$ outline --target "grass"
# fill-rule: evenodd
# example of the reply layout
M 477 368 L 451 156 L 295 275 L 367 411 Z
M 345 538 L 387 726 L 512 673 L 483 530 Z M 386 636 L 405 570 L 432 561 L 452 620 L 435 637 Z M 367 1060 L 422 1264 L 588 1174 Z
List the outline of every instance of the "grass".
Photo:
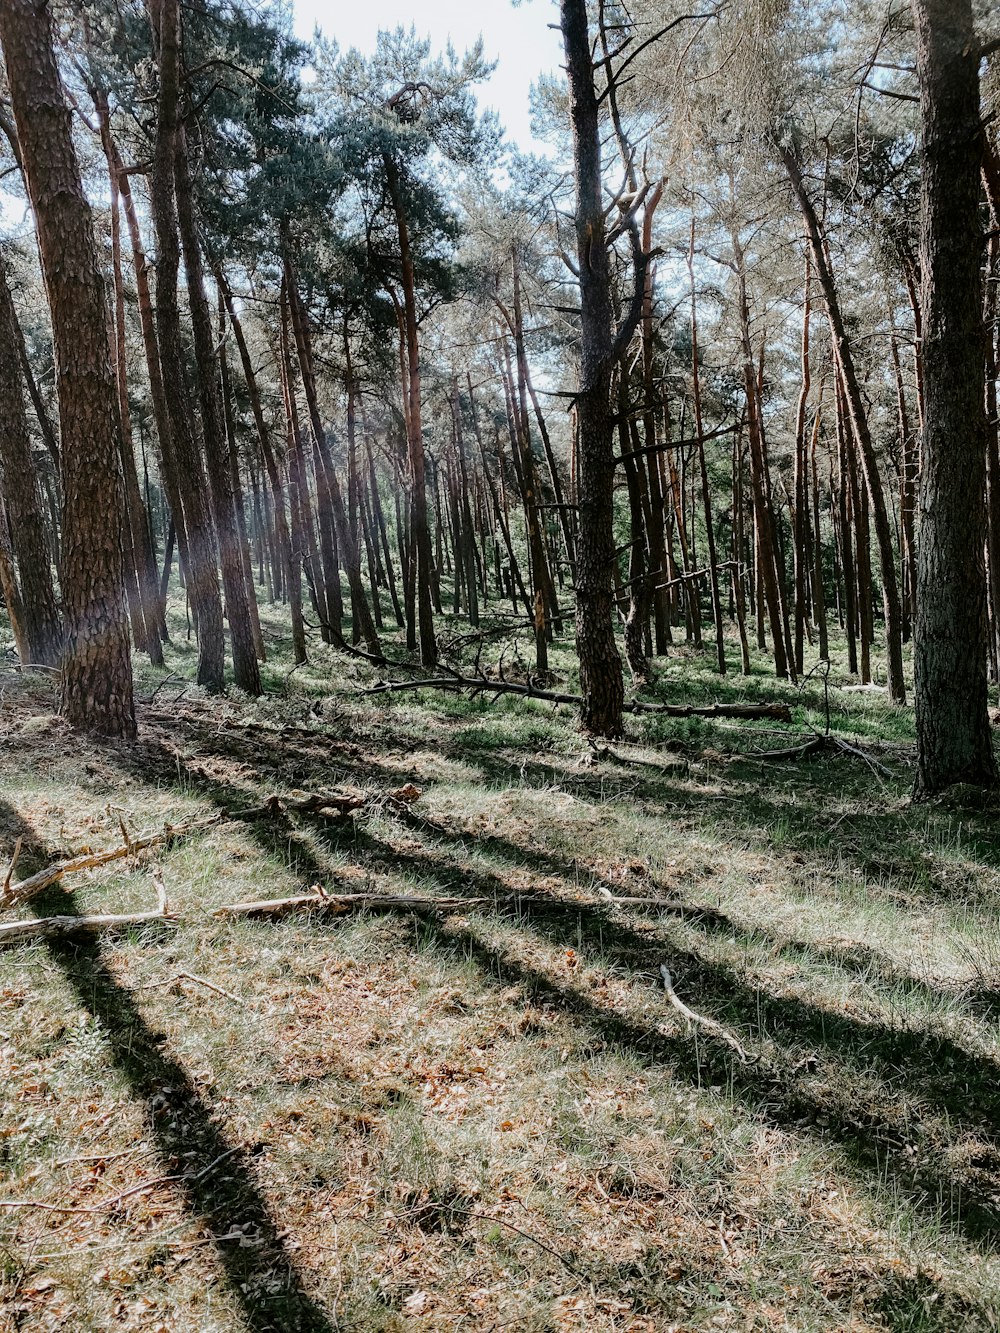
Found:
M 789 701 L 792 727 L 639 716 L 623 742 L 595 752 L 566 708 L 441 693 L 364 697 L 372 669 L 315 644 L 309 665 L 291 673 L 279 610 L 270 609 L 265 698 L 209 700 L 184 682 L 194 664 L 179 627 L 165 673 L 139 668 L 141 736 L 135 747 L 92 744 L 64 729 L 49 682 L 0 669 L 0 860 L 23 838 L 19 875 L 84 847 L 117 844 L 120 816 L 135 832 L 300 790 L 420 788 L 412 819 L 387 805 L 351 819 L 224 823 L 146 858 L 106 867 L 49 892 L 34 911 L 140 910 L 153 904 L 152 870 L 159 869 L 181 923 L 88 943 L 27 945 L 0 953 L 0 1196 L 0 1245 L 0 1327 L 7 1329 L 260 1330 L 974 1330 L 995 1328 L 1000 1299 L 1000 1050 L 998 1044 L 1000 853 L 991 809 L 910 805 L 912 712 L 846 689 L 841 662 L 831 671 L 830 726 L 892 773 L 845 754 L 775 764 L 756 754 L 826 726 L 823 682 L 814 675 L 798 690 L 772 679 L 760 657 L 750 677 L 717 678 L 706 654 L 678 646 L 643 697 L 691 701 Z M 314 884 L 455 897 L 454 910 L 223 923 L 209 914 L 221 902 L 293 893 Z M 687 1027 L 657 985 L 664 961 L 684 1002 L 733 1030 L 750 1054 L 746 1065 L 707 1029 Z M 670 900 L 671 907 L 610 908 L 599 890 Z M 566 643 L 552 651 L 558 676 L 575 685 Z

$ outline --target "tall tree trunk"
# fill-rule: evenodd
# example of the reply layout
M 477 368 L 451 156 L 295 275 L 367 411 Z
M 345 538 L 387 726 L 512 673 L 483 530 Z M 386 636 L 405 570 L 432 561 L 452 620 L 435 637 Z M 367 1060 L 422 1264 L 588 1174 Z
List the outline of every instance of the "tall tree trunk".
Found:
M 21 660 L 53 666 L 58 664 L 63 639 L 55 597 L 43 505 L 31 448 L 17 352 L 19 330 L 14 306 L 4 270 L 0 263 L 0 491 L 6 501 L 11 528 L 11 548 L 16 559 L 20 586 L 21 616 L 24 655 Z
M 984 404 L 984 332 L 982 322 L 980 183 L 982 152 L 977 44 L 971 0 L 913 0 L 920 88 L 923 161 L 921 192 L 921 254 L 925 415 L 922 455 L 914 665 L 918 753 L 914 797 L 925 798 L 956 782 L 992 787 L 999 782 L 987 711 L 987 593 L 984 560 L 987 425 Z
M 883 489 L 850 343 L 840 308 L 837 289 L 815 206 L 805 187 L 798 162 L 789 147 L 782 147 L 780 154 L 805 222 L 814 265 L 826 303 L 836 362 L 842 377 L 852 433 L 858 446 L 876 531 L 882 577 L 889 693 L 894 702 L 905 703 L 905 686 L 903 674 L 901 612 L 892 537 Z
M 301 581 L 298 567 L 293 565 L 290 536 L 280 469 L 263 409 L 259 386 L 240 319 L 236 311 L 231 289 L 220 266 L 216 265 L 213 272 L 222 295 L 233 331 L 270 491 L 275 543 L 281 584 L 288 599 L 291 617 L 293 648 L 296 663 L 306 662 L 306 645 L 302 612 Z
M 560 17 L 569 83 L 576 204 L 575 216 L 577 260 L 581 305 L 581 339 L 579 391 L 576 401 L 579 428 L 577 485 L 580 523 L 577 547 L 577 647 L 580 665 L 583 726 L 591 732 L 610 737 L 621 735 L 624 686 L 621 659 L 615 639 L 613 613 L 613 568 L 616 560 L 613 527 L 614 458 L 611 383 L 615 350 L 601 170 L 601 136 L 586 0 L 560 0 Z
M 4 50 L 10 94 L 38 236 L 42 269 L 52 321 L 61 425 L 62 515 L 61 585 L 65 625 L 61 683 L 63 712 L 72 726 L 101 734 L 130 739 L 136 733 L 121 536 L 125 515 L 120 459 L 115 431 L 115 393 L 106 334 L 106 306 L 95 237 L 72 140 L 71 117 L 54 57 L 51 13 L 46 0 L 6 0 L 0 7 L 0 40 Z
M 229 623 L 236 685 L 252 697 L 262 692 L 250 603 L 255 593 L 246 578 L 219 385 L 219 366 L 204 275 L 204 266 L 196 218 L 185 129 L 181 124 L 175 135 L 174 173 L 177 216 L 182 245 L 195 355 L 195 363 L 206 465 L 220 559 L 226 613 Z
M 387 152 L 383 158 L 388 188 L 394 211 L 400 249 L 403 329 L 406 361 L 406 377 L 404 387 L 407 442 L 411 487 L 409 510 L 414 561 L 410 574 L 414 588 L 420 656 L 423 665 L 435 665 L 438 655 L 433 619 L 432 594 L 432 551 L 428 514 L 422 422 L 420 350 L 416 301 L 416 284 L 409 226 L 398 164 Z
M 144 640 L 136 645 L 148 652 L 152 665 L 159 667 L 164 665 L 161 635 L 162 612 L 158 593 L 155 562 L 150 541 L 148 520 L 140 489 L 133 444 L 127 373 L 124 287 L 122 269 L 118 173 L 110 130 L 108 100 L 102 90 L 94 88 L 92 92 L 99 119 L 100 132 L 109 175 L 113 279 L 114 283 L 114 328 L 113 353 L 119 409 L 122 460 L 126 502 Z
M 198 638 L 197 682 L 210 692 L 223 691 L 225 646 L 222 605 L 216 571 L 216 544 L 203 464 L 192 422 L 187 388 L 178 294 L 180 252 L 175 201 L 175 162 L 179 129 L 180 41 L 179 0 L 149 0 L 158 40 L 159 83 L 156 138 L 150 182 L 150 196 L 157 248 L 156 277 L 156 317 L 162 382 L 165 394 L 171 449 L 187 544 L 185 578 Z
M 313 364 L 311 336 L 307 315 L 296 286 L 291 262 L 286 260 L 289 305 L 301 376 L 317 457 L 317 480 L 322 477 L 327 487 L 336 534 L 348 580 L 354 613 L 367 651 L 381 657 L 381 647 L 361 576 L 360 557 L 355 534 L 352 530 L 338 476 L 334 466 L 320 412 Z
M 710 487 L 705 450 L 699 355 L 696 291 L 694 269 L 695 239 L 695 222 L 692 216 L 688 257 L 689 280 L 691 296 L 692 380 L 694 410 L 702 504 L 706 531 L 710 585 L 716 641 L 716 650 L 719 673 L 724 676 L 727 670 L 722 609 L 719 583 L 717 549 L 712 515 Z
M 759 390 L 750 331 L 750 316 L 743 248 L 735 231 L 732 236 L 738 287 L 740 329 L 743 354 L 743 370 L 749 449 L 749 467 L 755 524 L 755 572 L 758 591 L 756 598 L 759 644 L 765 606 L 771 631 L 776 674 L 780 677 L 795 677 L 794 661 L 789 660 L 786 644 L 788 634 L 782 585 L 784 572 L 780 562 L 764 435 L 760 414 Z

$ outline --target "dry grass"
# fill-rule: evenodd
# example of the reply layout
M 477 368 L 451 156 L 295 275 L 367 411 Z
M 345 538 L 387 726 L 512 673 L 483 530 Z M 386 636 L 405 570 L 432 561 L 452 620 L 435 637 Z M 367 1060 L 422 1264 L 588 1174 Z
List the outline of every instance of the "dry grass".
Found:
M 1000 1306 L 997 973 L 998 851 L 990 812 L 910 808 L 904 750 L 887 755 L 894 779 L 844 757 L 775 766 L 751 755 L 775 740 L 763 730 L 648 720 L 610 754 L 594 756 L 567 714 L 503 699 L 491 706 L 448 696 L 368 700 L 329 692 L 368 679 L 367 668 L 317 652 L 309 670 L 272 667 L 264 701 L 208 700 L 172 681 L 144 708 L 138 745 L 93 745 L 65 731 L 45 680 L 2 672 L 0 859 L 22 838 L 22 875 L 67 852 L 117 843 L 119 814 L 136 831 L 298 790 L 420 786 L 415 819 L 389 808 L 352 819 L 223 824 L 136 864 L 109 866 L 49 894 L 36 911 L 151 907 L 151 870 L 159 867 L 181 924 L 94 943 L 23 946 L 0 955 L 0 1065 L 6 1093 L 0 1124 L 0 1325 L 5 1329 L 260 1330 L 744 1330 L 993 1329 Z M 455 897 L 455 911 L 223 924 L 208 915 L 221 902 L 295 893 L 313 883 Z M 906 740 L 907 715 L 874 698 L 836 694 L 835 725 L 845 734 Z M 665 960 L 686 1003 L 730 1027 L 750 1053 L 749 1062 L 666 1006 L 657 973 Z M 676 909 L 610 908 L 600 892 L 671 899 Z M 733 698 L 781 694 L 763 675 L 727 686 Z M 822 716 L 816 683 L 796 701 L 800 719 Z M 687 691 L 720 688 L 687 661 Z M 679 677 L 666 676 L 662 697 L 680 696 Z

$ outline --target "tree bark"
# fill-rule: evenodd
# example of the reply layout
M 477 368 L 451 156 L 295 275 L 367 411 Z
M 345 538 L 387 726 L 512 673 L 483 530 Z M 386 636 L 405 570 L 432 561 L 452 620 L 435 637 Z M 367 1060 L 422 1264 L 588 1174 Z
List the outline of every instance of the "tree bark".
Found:
M 903 675 L 901 611 L 891 533 L 883 489 L 850 343 L 840 307 L 836 284 L 815 207 L 806 190 L 798 160 L 788 147 L 781 147 L 780 154 L 805 222 L 813 261 L 827 307 L 836 362 L 842 377 L 851 430 L 859 451 L 876 531 L 882 576 L 889 694 L 893 702 L 905 703 L 905 685 Z
M 613 615 L 613 567 L 615 560 L 613 521 L 614 452 L 611 395 L 614 344 L 609 268 L 602 189 L 600 124 L 585 0 L 560 0 L 560 19 L 568 72 L 576 197 L 575 228 L 581 308 L 581 338 L 579 388 L 576 404 L 578 417 L 577 492 L 580 525 L 577 546 L 577 647 L 580 664 L 583 727 L 596 734 L 611 737 L 621 735 L 624 686 L 621 659 L 615 639 Z
M 24 654 L 22 660 L 54 666 L 59 662 L 62 634 L 53 583 L 44 512 L 30 442 L 20 374 L 18 347 L 20 339 L 16 313 L 5 274 L 0 266 L 0 488 L 7 505 L 12 550 L 17 564 L 21 599 Z
M 159 83 L 156 136 L 150 184 L 150 197 L 157 247 L 156 278 L 156 315 L 162 384 L 164 389 L 171 447 L 187 545 L 185 575 L 198 638 L 197 682 L 210 692 L 223 691 L 225 648 L 222 606 L 216 571 L 216 545 L 203 462 L 195 437 L 188 399 L 177 284 L 180 259 L 174 179 L 179 128 L 178 107 L 180 72 L 180 24 L 178 0 L 149 0 L 158 44 Z
M 45 0 L 6 0 L 0 7 L 0 41 L 3 45 L 11 99 L 38 236 L 42 269 L 52 322 L 61 423 L 62 517 L 61 585 L 65 623 L 61 684 L 63 712 L 73 727 L 120 738 L 133 738 L 136 729 L 124 583 L 124 565 L 121 536 L 125 515 L 120 461 L 115 430 L 115 391 L 107 344 L 106 305 L 91 217 L 72 140 L 71 117 L 56 64 L 50 10 Z
M 978 74 L 979 58 L 971 0 L 913 0 L 921 106 L 923 162 L 921 193 L 921 255 L 925 416 L 922 456 L 914 661 L 918 755 L 914 797 L 926 798 L 957 782 L 992 788 L 999 781 L 987 713 L 987 631 L 984 551 L 987 424 L 984 403 L 984 330 L 982 322 L 980 175 L 983 145 Z
M 406 381 L 404 387 L 408 455 L 412 490 L 410 512 L 414 561 L 413 576 L 420 656 L 423 665 L 436 664 L 438 653 L 434 628 L 431 596 L 432 556 L 428 515 L 421 408 L 421 373 L 415 275 L 408 219 L 402 194 L 399 167 L 388 152 L 383 157 L 387 183 L 396 221 L 400 249 L 401 285 L 403 297 L 402 320 L 406 359 Z
M 252 620 L 253 587 L 246 578 L 227 443 L 223 407 L 220 396 L 218 358 L 204 276 L 204 266 L 195 210 L 184 124 L 180 124 L 174 136 L 174 180 L 178 225 L 182 246 L 194 346 L 196 375 L 206 464 L 232 648 L 235 684 L 249 695 L 258 697 L 262 691 Z

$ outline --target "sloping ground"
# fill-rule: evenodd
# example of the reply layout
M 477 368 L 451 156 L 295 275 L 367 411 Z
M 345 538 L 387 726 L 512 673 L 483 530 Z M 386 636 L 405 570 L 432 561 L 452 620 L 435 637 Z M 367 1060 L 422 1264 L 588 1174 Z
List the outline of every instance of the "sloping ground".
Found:
M 318 654 L 311 672 L 272 672 L 273 698 L 211 701 L 169 680 L 143 708 L 140 744 L 126 748 L 83 742 L 63 728 L 47 681 L 3 671 L 0 727 L 0 862 L 23 840 L 15 880 L 69 853 L 112 846 L 131 834 L 280 796 L 335 789 L 378 795 L 413 783 L 422 795 L 410 806 L 377 800 L 343 820 L 299 814 L 220 825 L 50 890 L 22 914 L 149 909 L 159 870 L 178 922 L 98 941 L 34 943 L 0 953 L 0 1326 L 28 1330 L 641 1329 L 995 1329 L 1000 1301 L 999 880 L 995 812 L 909 807 L 905 750 L 773 764 L 749 752 L 792 742 L 755 728 L 655 719 L 634 724 L 629 742 L 594 753 L 564 709 L 444 695 L 366 699 L 326 693 L 325 680 L 371 680 L 368 669 Z M 209 915 L 221 903 L 298 893 L 317 883 L 333 891 L 455 897 L 454 909 L 371 911 L 232 923 Z M 857 736 L 906 735 L 907 716 L 874 697 L 835 693 L 834 722 Z M 668 1005 L 659 977 L 665 962 L 681 1000 L 737 1037 L 748 1057 Z M 799 697 L 761 679 L 714 697 L 787 697 L 815 721 L 823 692 Z

